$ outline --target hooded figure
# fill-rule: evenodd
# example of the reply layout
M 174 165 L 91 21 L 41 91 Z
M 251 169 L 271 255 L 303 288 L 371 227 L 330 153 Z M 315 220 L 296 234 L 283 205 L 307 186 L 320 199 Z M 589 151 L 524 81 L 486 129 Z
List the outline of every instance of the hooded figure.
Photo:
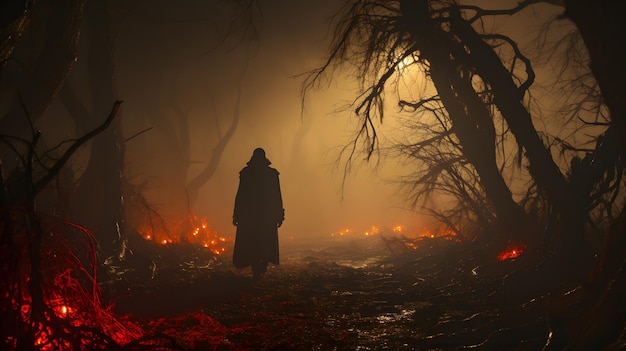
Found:
M 268 263 L 279 264 L 278 230 L 284 219 L 284 212 L 279 181 L 279 172 L 275 169 L 268 166 L 272 163 L 265 157 L 265 151 L 261 148 L 256 148 L 246 167 L 241 170 L 238 190 L 236 196 L 233 217 L 233 224 L 237 227 L 233 258 L 233 263 L 236 268 L 243 268 L 251 266 L 254 276 L 258 278 L 266 271 Z

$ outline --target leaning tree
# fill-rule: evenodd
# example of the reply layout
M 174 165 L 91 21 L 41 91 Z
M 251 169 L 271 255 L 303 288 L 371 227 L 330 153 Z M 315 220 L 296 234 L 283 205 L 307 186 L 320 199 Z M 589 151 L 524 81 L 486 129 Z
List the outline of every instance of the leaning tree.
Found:
M 582 257 L 590 257 L 584 238 L 592 232 L 602 239 L 608 237 L 595 277 L 597 291 L 610 293 L 601 310 L 607 323 L 593 323 L 611 328 L 586 328 L 591 335 L 600 330 L 615 336 L 624 326 L 614 322 L 619 313 L 610 312 L 611 306 L 623 306 L 618 301 L 624 261 L 623 246 L 624 235 L 623 162 L 619 136 L 623 135 L 622 106 L 618 98 L 623 87 L 614 76 L 624 75 L 619 63 L 624 51 L 614 40 L 617 19 L 596 25 L 612 7 L 606 1 L 589 13 L 577 2 L 542 1 L 528 0 L 510 8 L 490 9 L 451 0 L 438 1 L 420 0 L 354 0 L 347 3 L 338 16 L 328 59 L 321 67 L 311 72 L 304 84 L 305 93 L 316 87 L 322 80 L 338 76 L 343 68 L 353 67 L 361 92 L 353 102 L 354 112 L 360 121 L 352 144 L 345 149 L 349 153 L 348 162 L 361 150 L 370 158 L 379 147 L 379 124 L 388 113 L 390 95 L 399 104 L 405 132 L 396 148 L 415 165 L 412 182 L 416 200 L 440 191 L 456 198 L 464 211 L 443 213 L 442 218 L 453 213 L 466 220 L 468 216 L 483 229 L 498 228 L 499 240 L 522 240 L 546 254 L 567 267 L 578 267 Z M 534 51 L 525 50 L 508 33 L 488 29 L 499 18 L 531 14 L 542 6 L 550 6 L 556 14 L 545 22 L 546 29 L 557 21 L 568 24 L 555 45 L 549 46 L 547 30 L 537 39 Z M 550 87 L 539 85 L 536 70 L 546 58 L 559 56 L 563 59 L 549 63 L 559 66 Z M 548 109 L 533 95 L 551 93 L 549 87 L 565 98 L 556 99 L 556 108 Z M 578 25 L 579 33 L 562 15 L 564 2 L 569 16 Z M 547 124 L 554 124 L 557 129 L 543 128 Z M 419 74 L 421 80 L 406 79 Z
M 597 83 L 602 103 L 609 110 L 610 124 L 621 148 L 620 157 L 626 150 L 626 104 L 623 99 L 626 87 L 623 83 L 626 79 L 626 71 L 623 65 L 626 55 L 626 48 L 623 44 L 622 35 L 625 26 L 622 15 L 626 9 L 626 3 L 610 1 L 578 1 L 565 0 L 556 2 L 565 8 L 564 15 L 575 24 L 589 55 L 587 64 Z M 590 339 L 612 338 L 623 333 L 623 315 L 626 308 L 623 297 L 626 293 L 626 272 L 624 268 L 626 261 L 626 206 L 622 206 L 617 217 L 610 224 L 610 229 L 602 251 L 596 264 L 591 285 L 599 302 L 590 306 L 578 318 L 571 329 L 572 334 L 581 332 Z M 582 324 L 582 328 L 575 327 Z
M 550 224 L 559 251 L 572 258 L 584 249 L 585 226 L 592 220 L 589 212 L 600 211 L 613 214 L 619 198 L 621 168 L 612 126 L 602 123 L 609 119 L 597 105 L 582 105 L 573 121 L 577 130 L 593 125 L 594 129 L 585 130 L 568 139 L 536 127 L 543 120 L 557 118 L 537 109 L 532 94 L 536 77 L 532 60 L 512 38 L 502 33 L 488 31 L 485 24 L 497 17 L 522 13 L 529 6 L 538 6 L 536 1 L 525 1 L 510 9 L 488 10 L 476 6 L 459 4 L 455 1 L 356 1 L 349 2 L 342 11 L 336 26 L 330 56 L 323 66 L 312 72 L 305 84 L 305 92 L 330 75 L 334 68 L 351 64 L 360 83 L 361 93 L 354 102 L 354 111 L 361 121 L 352 149 L 363 142 L 365 154 L 371 156 L 378 146 L 377 123 L 382 122 L 386 112 L 386 93 L 392 93 L 413 126 L 405 136 L 401 147 L 418 166 L 418 175 L 414 184 L 417 197 L 428 195 L 428 190 L 443 190 L 457 197 L 466 205 L 483 207 L 473 211 L 478 222 L 489 223 L 505 230 L 503 240 L 522 239 L 530 243 L 545 243 L 544 233 L 527 223 Z M 411 69 L 422 73 L 427 88 L 406 92 L 406 72 Z M 580 98 L 594 96 L 597 85 L 587 84 L 587 91 L 573 97 Z M 581 146 L 579 140 L 582 133 L 593 134 Z M 595 123 L 585 120 L 591 115 L 600 115 Z M 571 91 L 579 80 L 571 80 L 567 86 Z

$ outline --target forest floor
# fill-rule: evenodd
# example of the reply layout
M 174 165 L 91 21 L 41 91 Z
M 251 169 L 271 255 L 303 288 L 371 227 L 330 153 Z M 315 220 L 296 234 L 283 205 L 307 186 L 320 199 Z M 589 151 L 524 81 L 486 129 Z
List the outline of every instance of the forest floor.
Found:
M 252 278 L 249 269 L 239 270 L 233 269 L 227 257 L 217 258 L 190 253 L 181 249 L 162 258 L 159 269 L 129 272 L 115 283 L 115 312 L 140 325 L 146 335 L 166 335 L 184 350 L 453 350 L 466 349 L 495 350 L 524 350 L 563 349 L 554 335 L 567 330 L 568 320 L 591 302 L 577 278 L 559 275 L 560 267 L 539 271 L 521 257 L 499 261 L 496 250 L 473 243 L 434 242 L 415 250 L 393 251 L 389 243 L 375 237 L 369 239 L 345 240 L 314 249 L 305 245 L 281 248 L 281 265 L 271 267 L 259 281 Z M 626 344 L 623 340 L 615 342 L 615 351 Z

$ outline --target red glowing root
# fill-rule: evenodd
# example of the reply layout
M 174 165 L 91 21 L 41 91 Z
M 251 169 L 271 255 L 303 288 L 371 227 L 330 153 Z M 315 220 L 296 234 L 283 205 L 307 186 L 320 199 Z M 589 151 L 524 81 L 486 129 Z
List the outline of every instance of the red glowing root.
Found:
M 0 349 L 6 350 L 29 349 L 52 350 L 98 350 L 126 344 L 141 337 L 144 332 L 135 324 L 117 317 L 111 310 L 111 306 L 102 306 L 99 288 L 96 281 L 97 271 L 95 244 L 92 233 L 77 225 L 55 218 L 42 216 L 19 209 L 13 208 L 6 212 L 0 228 L 0 249 L 3 278 L 0 282 L 2 308 L 0 315 L 2 322 L 0 332 Z

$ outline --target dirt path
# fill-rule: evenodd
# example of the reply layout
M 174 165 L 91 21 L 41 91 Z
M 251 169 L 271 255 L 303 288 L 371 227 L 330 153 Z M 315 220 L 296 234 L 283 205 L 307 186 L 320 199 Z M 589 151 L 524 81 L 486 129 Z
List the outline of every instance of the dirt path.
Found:
M 142 325 L 148 334 L 166 333 L 187 349 L 210 350 L 451 350 L 457 349 L 540 350 L 551 341 L 551 333 L 562 322 L 563 310 L 578 300 L 575 290 L 561 305 L 548 306 L 537 300 L 528 300 L 523 289 L 506 289 L 502 281 L 519 263 L 498 261 L 492 258 L 466 257 L 464 247 L 439 248 L 428 253 L 389 257 L 389 251 L 380 246 L 355 247 L 352 242 L 321 250 L 294 250 L 282 255 L 281 266 L 273 266 L 259 282 L 252 279 L 249 272 L 233 270 L 227 262 L 217 262 L 202 269 L 188 269 L 174 282 L 132 287 L 127 295 L 117 299 L 116 308 L 120 314 L 129 314 Z

